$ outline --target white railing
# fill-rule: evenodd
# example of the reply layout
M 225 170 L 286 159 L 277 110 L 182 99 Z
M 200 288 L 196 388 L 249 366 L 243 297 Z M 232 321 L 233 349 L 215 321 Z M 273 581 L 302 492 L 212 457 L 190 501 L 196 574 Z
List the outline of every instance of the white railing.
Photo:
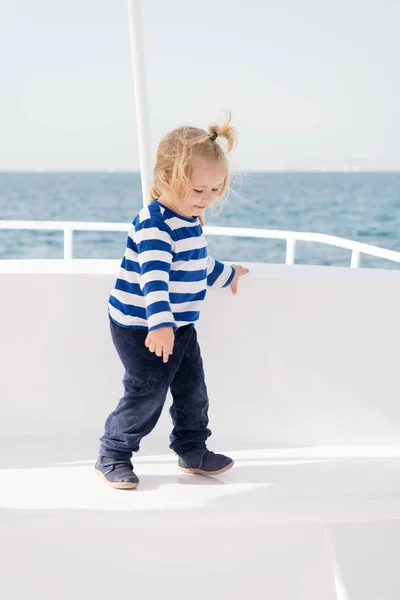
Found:
M 358 268 L 360 264 L 360 255 L 364 254 L 393 261 L 400 262 L 400 252 L 386 249 L 326 234 L 290 231 L 229 227 L 220 227 L 206 226 L 204 230 L 207 235 L 227 236 L 248 238 L 279 239 L 286 240 L 286 264 L 290 265 L 294 264 L 297 241 L 320 243 L 351 250 L 351 268 Z M 64 259 L 73 259 L 73 231 L 103 231 L 128 232 L 129 224 L 124 223 L 96 222 L 52 221 L 22 221 L 0 220 L 0 229 L 29 230 L 55 230 L 64 232 Z

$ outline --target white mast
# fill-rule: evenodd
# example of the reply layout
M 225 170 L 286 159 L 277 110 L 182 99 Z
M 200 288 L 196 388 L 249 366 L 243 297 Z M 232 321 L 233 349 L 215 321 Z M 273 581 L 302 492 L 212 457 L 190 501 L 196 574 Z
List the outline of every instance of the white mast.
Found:
M 149 125 L 146 91 L 146 82 L 140 11 L 140 0 L 128 0 L 129 23 L 131 47 L 136 113 L 139 149 L 139 155 L 141 174 L 141 180 L 144 206 L 148 204 L 148 195 L 152 179 L 151 159 Z

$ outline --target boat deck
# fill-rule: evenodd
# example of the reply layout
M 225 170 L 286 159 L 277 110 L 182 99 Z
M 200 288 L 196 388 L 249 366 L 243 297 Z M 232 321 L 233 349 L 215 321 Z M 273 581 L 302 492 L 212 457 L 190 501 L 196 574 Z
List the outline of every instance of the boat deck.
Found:
M 394 600 L 400 592 L 398 561 L 400 550 L 400 454 L 384 448 L 292 448 L 224 449 L 235 458 L 235 467 L 221 477 L 211 478 L 179 473 L 173 453 L 157 454 L 146 450 L 135 458 L 135 469 L 142 482 L 137 490 L 117 491 L 106 485 L 93 471 L 94 461 L 83 443 L 54 440 L 52 454 L 64 460 L 49 459 L 49 440 L 43 445 L 33 438 L 28 458 L 14 439 L 13 451 L 2 455 L 0 474 L 0 527 L 2 534 L 2 587 L 7 598 L 21 598 L 33 592 L 47 598 L 56 593 L 60 599 L 89 595 L 99 600 L 126 593 L 148 598 L 216 598 L 269 597 L 282 600 Z
M 175 456 L 167 449 L 171 423 L 166 409 L 152 435 L 145 438 L 134 464 L 142 485 L 135 491 L 117 491 L 108 486 L 92 471 L 106 417 L 121 397 L 123 370 L 110 338 L 106 304 L 118 266 L 118 261 L 6 261 L 0 265 L 2 292 L 0 363 L 0 589 L 5 600 L 93 598 L 100 600 L 121 596 L 171 600 L 241 600 L 249 598 L 280 600 L 398 600 L 400 596 L 400 420 L 398 363 L 400 272 L 279 265 L 254 265 L 235 298 L 226 290 L 210 290 L 198 328 L 210 397 L 211 449 L 233 455 L 235 467 L 216 479 L 178 473 Z

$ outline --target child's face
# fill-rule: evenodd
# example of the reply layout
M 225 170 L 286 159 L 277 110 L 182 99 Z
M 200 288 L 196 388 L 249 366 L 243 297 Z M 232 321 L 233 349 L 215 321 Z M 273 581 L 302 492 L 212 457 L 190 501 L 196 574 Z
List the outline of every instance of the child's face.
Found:
M 190 179 L 191 184 L 187 193 L 180 205 L 184 213 L 190 216 L 200 216 L 211 204 L 217 200 L 227 174 L 226 166 L 223 161 L 211 162 L 201 158 L 196 158 L 194 162 L 194 166 L 192 175 Z

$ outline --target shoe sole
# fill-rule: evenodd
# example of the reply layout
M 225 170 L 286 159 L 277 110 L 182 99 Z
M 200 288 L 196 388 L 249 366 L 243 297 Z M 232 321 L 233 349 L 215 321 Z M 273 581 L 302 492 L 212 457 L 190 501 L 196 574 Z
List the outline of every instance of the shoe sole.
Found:
M 137 483 L 131 482 L 110 482 L 105 476 L 99 469 L 95 468 L 94 470 L 96 474 L 102 478 L 107 484 L 115 489 L 134 489 L 138 487 L 139 483 L 138 481 Z
M 178 469 L 182 472 L 188 473 L 191 474 L 198 474 L 208 476 L 214 476 L 219 475 L 226 472 L 234 466 L 234 461 L 233 461 L 223 468 L 216 471 L 206 471 L 201 469 L 185 468 L 178 465 Z

